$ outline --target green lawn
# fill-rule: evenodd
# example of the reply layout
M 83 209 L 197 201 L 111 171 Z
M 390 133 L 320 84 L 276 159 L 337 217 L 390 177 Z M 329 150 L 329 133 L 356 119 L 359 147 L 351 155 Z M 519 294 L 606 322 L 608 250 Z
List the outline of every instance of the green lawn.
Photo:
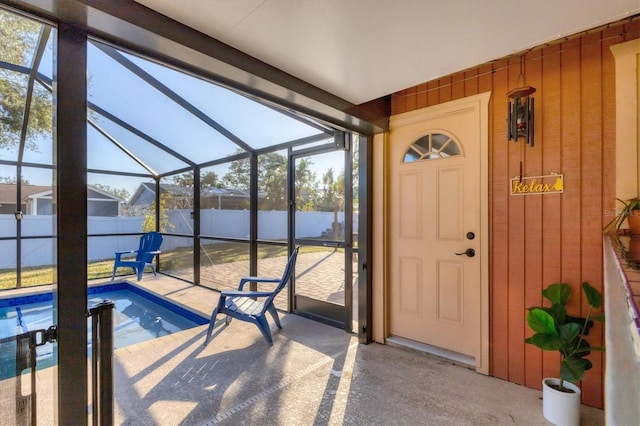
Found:
M 212 262 L 216 264 L 249 260 L 249 244 L 243 243 L 228 242 L 205 245 L 201 247 L 202 266 L 206 266 Z M 160 270 L 169 271 L 190 270 L 193 264 L 193 248 L 185 247 L 162 253 L 160 260 Z M 54 269 L 50 266 L 42 266 L 40 267 L 26 267 L 22 269 L 22 287 L 29 287 L 53 283 Z M 93 262 L 88 264 L 88 279 L 105 278 L 112 276 L 113 259 Z M 287 247 L 281 246 L 258 244 L 258 259 L 287 256 Z M 15 269 L 0 270 L 0 290 L 16 288 L 16 273 Z M 332 250 L 331 248 L 305 246 L 303 252 L 310 252 Z M 116 275 L 130 275 L 133 271 L 129 268 L 119 268 Z
M 201 247 L 201 253 L 203 257 L 203 266 L 205 262 L 205 252 L 207 257 L 214 260 L 216 264 L 247 260 L 249 259 L 248 243 L 233 243 L 229 242 L 205 245 Z M 193 250 L 189 248 L 181 248 L 168 252 L 161 253 L 161 270 L 171 270 L 190 269 L 193 264 Z M 41 267 L 26 267 L 22 269 L 22 287 L 28 287 L 53 283 L 54 270 L 50 265 Z M 92 262 L 88 264 L 88 279 L 111 277 L 113 265 L 113 259 Z M 258 258 L 286 256 L 287 252 L 287 247 L 259 244 Z M 16 273 L 15 269 L 0 270 L 0 290 L 16 288 Z M 117 275 L 127 275 L 133 272 L 127 268 L 118 269 Z

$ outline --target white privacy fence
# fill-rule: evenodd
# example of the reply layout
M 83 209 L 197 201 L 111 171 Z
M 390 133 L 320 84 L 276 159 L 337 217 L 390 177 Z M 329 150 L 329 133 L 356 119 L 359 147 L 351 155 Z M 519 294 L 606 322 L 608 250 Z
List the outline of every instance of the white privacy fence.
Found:
M 228 238 L 249 239 L 250 213 L 246 210 L 212 210 L 201 210 L 201 235 Z M 332 227 L 334 220 L 334 212 L 296 212 L 296 237 L 301 238 L 327 237 L 333 239 Z M 109 236 L 107 237 L 90 237 L 88 243 L 88 261 L 113 259 L 115 251 L 136 249 L 138 245 L 137 236 Z M 142 231 L 144 216 L 130 217 L 102 217 L 90 216 L 88 220 L 88 234 L 100 234 L 137 233 Z M 22 239 L 22 267 L 46 265 L 55 263 L 53 242 L 52 238 L 40 238 L 36 239 Z M 287 240 L 287 211 L 258 211 L 258 238 L 264 240 Z M 53 234 L 54 217 L 50 216 L 27 215 L 23 217 L 21 229 L 22 236 L 47 236 Z M 193 235 L 193 223 L 190 210 L 167 210 L 168 221 L 172 226 L 168 233 Z M 1 240 L 0 245 L 0 269 L 16 268 L 16 240 Z M 16 237 L 16 218 L 12 215 L 0 215 L 0 237 Z M 192 245 L 192 238 L 166 237 L 161 249 L 167 251 Z M 344 213 L 338 213 L 338 222 L 343 225 Z M 357 221 L 354 225 L 354 232 L 357 232 Z M 205 244 L 211 243 L 205 240 Z

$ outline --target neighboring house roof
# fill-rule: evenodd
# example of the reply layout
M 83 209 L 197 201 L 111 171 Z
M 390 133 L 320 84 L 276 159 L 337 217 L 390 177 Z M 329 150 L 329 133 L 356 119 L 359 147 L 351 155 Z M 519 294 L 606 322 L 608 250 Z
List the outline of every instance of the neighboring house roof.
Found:
M 88 193 L 88 199 L 93 200 L 100 199 L 104 199 L 116 201 L 120 202 L 123 201 L 120 197 L 114 195 L 108 192 L 92 186 L 93 185 L 87 185 Z M 52 190 L 51 187 L 43 187 L 48 189 L 47 190 L 37 193 L 32 194 L 24 198 L 36 199 L 34 198 L 51 198 L 52 194 Z
M 116 200 L 120 202 L 125 201 L 127 201 L 117 196 L 99 188 L 95 187 L 91 185 L 87 185 L 89 192 L 93 192 L 93 194 L 89 193 L 88 197 L 94 199 L 111 199 Z
M 16 204 L 16 184 L 0 184 L 0 204 Z M 29 185 L 25 185 L 24 183 L 21 187 L 21 192 L 23 203 L 27 199 L 35 194 L 41 193 L 47 191 L 47 190 L 51 191 L 51 186 Z
M 145 182 L 140 184 L 136 190 L 132 195 L 126 204 L 130 206 L 144 204 L 144 203 L 140 201 L 142 196 L 145 192 L 148 192 L 155 195 L 155 183 L 149 183 Z
M 23 184 L 21 187 L 21 191 L 22 201 L 25 202 L 29 199 L 51 197 L 52 193 L 52 186 L 32 185 L 27 185 Z M 0 204 L 16 204 L 16 184 L 0 184 Z M 89 198 L 102 198 L 123 201 L 118 197 L 88 184 Z
M 231 197 L 244 198 L 250 198 L 249 192 L 244 190 L 224 188 L 213 188 L 211 187 L 202 189 L 201 194 L 201 198 Z M 155 184 L 152 182 L 143 182 L 136 190 L 127 204 L 131 206 L 149 204 L 149 200 L 143 198 L 144 194 L 155 195 Z M 161 193 L 170 193 L 174 196 L 181 197 L 193 197 L 192 189 L 187 187 L 171 184 L 160 184 L 160 189 Z M 260 191 L 257 198 L 265 198 L 265 193 Z

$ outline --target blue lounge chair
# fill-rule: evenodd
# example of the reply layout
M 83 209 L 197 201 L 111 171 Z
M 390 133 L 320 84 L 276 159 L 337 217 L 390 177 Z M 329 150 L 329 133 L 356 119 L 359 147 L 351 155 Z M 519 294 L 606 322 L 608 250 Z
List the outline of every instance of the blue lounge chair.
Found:
M 154 257 L 162 252 L 159 249 L 164 237 L 159 232 L 149 232 L 142 235 L 140 239 L 140 244 L 138 250 L 119 251 L 115 253 L 115 258 L 112 276 L 111 280 L 114 280 L 117 267 L 132 267 L 136 273 L 138 281 L 141 279 L 146 266 L 151 266 L 154 275 L 156 275 L 155 265 L 153 263 Z M 120 256 L 127 254 L 132 254 L 137 252 L 135 260 L 122 260 Z
M 232 318 L 253 323 L 258 327 L 269 344 L 273 344 L 270 327 L 266 318 L 266 313 L 269 312 L 279 329 L 282 328 L 277 311 L 273 303 L 274 299 L 285 286 L 293 273 L 299 248 L 296 247 L 288 260 L 282 278 L 245 277 L 241 279 L 237 291 L 221 291 L 217 305 L 213 310 L 204 344 L 205 347 L 211 339 L 215 321 L 218 314 L 226 314 L 225 325 L 229 324 Z M 273 283 L 276 287 L 270 291 L 243 291 L 243 286 L 248 283 Z

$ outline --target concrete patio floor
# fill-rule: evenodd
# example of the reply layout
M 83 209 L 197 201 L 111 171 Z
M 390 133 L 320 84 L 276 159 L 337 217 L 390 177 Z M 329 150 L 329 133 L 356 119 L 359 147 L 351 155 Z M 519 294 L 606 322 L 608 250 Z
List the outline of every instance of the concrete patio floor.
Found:
M 212 341 L 205 349 L 202 345 L 207 326 L 201 326 L 116 350 L 114 363 L 115 385 L 115 425 L 126 425 L 338 425 L 548 425 L 542 415 L 541 392 L 481 374 L 453 362 L 407 348 L 373 343 L 366 345 L 358 344 L 356 337 L 339 329 L 294 315 L 281 313 L 283 330 L 274 329 L 274 346 L 269 346 L 254 325 L 236 321 L 225 327 L 221 316 Z M 147 274 L 137 285 L 208 316 L 218 297 L 218 292 L 165 276 Z M 54 424 L 53 408 L 56 403 L 49 389 L 54 389 L 55 369 L 38 370 L 38 425 Z M 581 425 L 604 425 L 604 411 L 582 405 Z M 105 280 L 89 283 L 98 285 Z
M 283 330 L 274 329 L 274 344 L 270 348 L 254 325 L 235 321 L 225 327 L 220 320 L 211 343 L 204 349 L 202 345 L 206 331 L 204 326 L 116 350 L 115 369 L 116 425 L 211 425 L 215 424 L 288 425 L 498 425 L 548 425 L 542 415 L 541 392 L 479 374 L 467 368 L 442 359 L 407 349 L 378 344 L 360 345 L 354 336 L 341 330 L 291 314 L 281 314 Z M 138 284 L 207 314 L 217 299 L 216 292 L 165 277 L 147 276 Z M 582 406 L 582 425 L 604 425 L 603 410 Z

